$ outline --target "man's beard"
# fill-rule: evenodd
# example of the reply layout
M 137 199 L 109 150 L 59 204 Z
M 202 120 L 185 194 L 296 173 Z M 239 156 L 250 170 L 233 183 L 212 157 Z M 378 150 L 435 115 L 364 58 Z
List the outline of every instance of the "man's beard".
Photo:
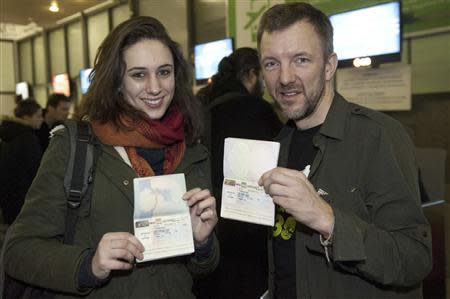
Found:
M 309 95 L 306 94 L 304 89 L 303 89 L 305 100 L 305 107 L 302 108 L 295 111 L 285 110 L 283 110 L 283 113 L 286 117 L 295 121 L 299 121 L 304 119 L 308 117 L 312 114 L 313 114 L 316 109 L 319 102 L 323 95 L 325 88 L 325 82 L 324 78 L 321 78 L 320 82 L 322 82 L 321 86 L 319 86 L 320 88 L 315 92 Z

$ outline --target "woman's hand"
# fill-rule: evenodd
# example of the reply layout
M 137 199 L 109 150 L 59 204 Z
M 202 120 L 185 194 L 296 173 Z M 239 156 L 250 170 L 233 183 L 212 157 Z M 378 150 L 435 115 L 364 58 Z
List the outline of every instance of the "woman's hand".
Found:
M 196 188 L 189 191 L 183 195 L 183 199 L 187 201 L 190 211 L 194 240 L 197 246 L 204 244 L 208 238 L 218 221 L 216 209 L 216 202 L 214 197 L 210 194 L 209 190 L 205 189 Z
M 112 270 L 128 270 L 133 267 L 134 259 L 143 259 L 144 246 L 142 244 L 135 236 L 127 232 L 114 232 L 112 233 L 106 233 L 100 241 L 92 261 L 92 273 L 99 279 L 103 279 L 107 278 Z

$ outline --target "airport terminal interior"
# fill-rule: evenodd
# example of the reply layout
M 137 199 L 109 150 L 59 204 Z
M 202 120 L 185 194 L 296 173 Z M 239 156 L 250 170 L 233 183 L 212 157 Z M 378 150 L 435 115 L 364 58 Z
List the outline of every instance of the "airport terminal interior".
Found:
M 400 1 L 396 11 L 389 11 L 390 20 L 381 15 L 377 18 L 375 12 L 369 12 L 360 26 L 345 26 L 345 22 L 352 12 L 365 13 L 365 9 L 389 2 L 377 0 L 364 1 L 344 0 L 340 1 L 314 0 L 309 2 L 321 9 L 331 18 L 335 32 L 335 49 L 339 59 L 339 65 L 334 83 L 335 89 L 350 101 L 384 112 L 401 122 L 410 136 L 416 148 L 417 163 L 420 167 L 424 191 L 422 201 L 423 211 L 431 225 L 433 238 L 433 269 L 424 282 L 424 298 L 450 298 L 450 137 L 450 0 L 432 0 L 424 1 L 406 0 Z M 240 47 L 256 47 L 256 35 L 259 18 L 267 8 L 277 3 L 296 2 L 292 0 L 109 0 L 0 0 L 0 115 L 12 115 L 18 94 L 25 98 L 33 96 L 43 108 L 50 93 L 63 93 L 73 99 L 72 114 L 89 88 L 89 74 L 92 69 L 98 47 L 109 32 L 123 21 L 135 16 L 154 16 L 164 24 L 172 38 L 180 44 L 185 56 L 192 67 L 192 88 L 196 93 L 217 70 L 218 61 Z M 277 110 L 274 102 L 267 93 L 264 98 Z

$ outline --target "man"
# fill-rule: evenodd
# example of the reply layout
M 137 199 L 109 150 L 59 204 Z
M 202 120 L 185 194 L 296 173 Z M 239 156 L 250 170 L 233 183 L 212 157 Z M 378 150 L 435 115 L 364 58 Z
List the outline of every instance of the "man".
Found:
M 198 96 L 207 108 L 210 122 L 206 127 L 210 129 L 205 143 L 210 146 L 214 195 L 217 199 L 219 210 L 221 200 L 223 177 L 224 138 L 230 137 L 272 140 L 283 126 L 269 103 L 262 98 L 264 87 L 257 49 L 245 47 L 237 49 L 230 55 L 222 59 L 219 65 L 217 74 L 213 76 L 211 83 L 198 92 Z M 267 230 L 264 226 L 220 218 L 217 227 L 221 250 L 221 259 L 217 269 L 204 285 L 200 285 L 198 289 L 198 298 L 235 299 L 259 298 L 267 288 Z
M 412 143 L 399 123 L 386 115 L 348 102 L 333 90 L 332 82 L 337 66 L 337 57 L 333 50 L 333 31 L 327 16 L 307 3 L 278 4 L 265 12 L 260 21 L 257 38 L 264 78 L 270 94 L 280 105 L 284 114 L 290 119 L 276 138 L 281 143 L 279 167 L 267 172 L 261 177 L 260 182 L 277 206 L 276 222 L 269 248 L 269 292 L 272 298 L 421 298 L 421 282 L 431 269 L 431 237 L 428 224 L 420 208 L 418 181 Z
M 62 94 L 51 94 L 48 99 L 45 111 L 44 112 L 44 121 L 41 127 L 36 132 L 41 144 L 42 152 L 44 152 L 48 146 L 49 142 L 50 132 L 53 128 L 61 123 L 68 118 L 69 113 L 71 106 L 71 99 Z

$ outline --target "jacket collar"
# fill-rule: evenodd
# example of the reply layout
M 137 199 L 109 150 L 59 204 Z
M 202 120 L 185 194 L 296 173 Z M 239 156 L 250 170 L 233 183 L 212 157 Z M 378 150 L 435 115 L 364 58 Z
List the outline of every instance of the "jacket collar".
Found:
M 204 146 L 196 145 L 192 145 L 187 147 L 186 148 L 183 159 L 182 160 L 178 166 L 175 171 L 177 173 L 185 172 L 191 165 L 197 162 L 204 160 L 208 158 L 208 153 L 205 147 Z
M 310 176 L 312 176 L 320 164 L 322 160 L 326 144 L 326 137 L 341 140 L 344 138 L 346 117 L 349 112 L 348 103 L 341 95 L 336 92 L 335 93 L 333 100 L 325 120 L 320 129 L 319 134 L 314 137 L 313 142 L 314 144 L 319 150 L 311 168 Z M 279 166 L 283 167 L 287 167 L 289 150 L 292 139 L 293 132 L 297 129 L 293 121 L 288 121 L 276 138 L 274 139 L 281 143 L 279 159 Z
M 208 153 L 203 146 L 197 146 L 188 146 L 185 151 L 184 156 L 182 160 L 174 172 L 179 173 L 183 172 L 187 169 L 194 163 L 207 159 Z M 102 151 L 122 161 L 125 163 L 120 155 L 114 147 L 108 145 L 104 145 L 100 147 Z
M 110 180 L 120 189 L 132 206 L 134 201 L 133 194 L 132 179 L 137 177 L 136 173 L 122 158 L 118 152 L 113 146 L 101 144 L 99 147 L 102 152 L 113 157 L 123 166 L 119 171 L 118 164 L 107 166 L 112 168 L 107 170 Z M 187 147 L 183 158 L 180 164 L 174 172 L 175 173 L 184 173 L 189 171 L 189 168 L 195 163 L 207 159 L 208 153 L 203 146 L 194 145 Z
M 344 138 L 346 118 L 349 110 L 348 105 L 350 104 L 340 95 L 336 91 L 331 105 L 325 120 L 320 130 L 320 134 L 336 139 L 342 140 Z

